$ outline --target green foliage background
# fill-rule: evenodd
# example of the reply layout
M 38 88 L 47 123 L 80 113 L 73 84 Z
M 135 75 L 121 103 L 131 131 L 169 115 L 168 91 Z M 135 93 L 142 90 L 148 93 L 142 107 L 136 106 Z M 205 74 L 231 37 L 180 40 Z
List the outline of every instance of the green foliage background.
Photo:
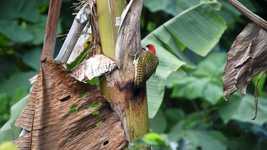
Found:
M 249 21 L 242 16 L 225 0 L 146 0 L 141 24 L 142 30 L 143 44 L 152 43 L 157 46 L 160 64 L 154 76 L 147 82 L 151 133 L 145 136 L 142 141 L 148 144 L 153 145 L 155 149 L 166 149 L 193 150 L 197 149 L 210 150 L 240 150 L 254 150 L 267 149 L 267 104 L 265 76 L 258 77 L 262 81 L 260 91 L 259 113 L 256 120 L 251 120 L 254 114 L 253 90 L 255 85 L 252 83 L 246 96 L 234 95 L 226 102 L 223 97 L 222 76 L 226 58 L 226 53 L 236 36 Z M 48 0 L 10 0 L 1 2 L 0 25 L 0 124 L 0 142 L 11 140 L 19 134 L 19 129 L 14 128 L 14 121 L 27 101 L 27 95 L 30 89 L 29 79 L 39 70 L 39 59 L 47 13 Z M 58 30 L 57 50 L 61 44 L 72 22 L 73 3 L 77 1 L 64 0 Z M 267 4 L 266 0 L 255 1 L 251 0 L 241 0 L 245 5 L 258 14 L 263 17 L 267 16 L 266 8 Z

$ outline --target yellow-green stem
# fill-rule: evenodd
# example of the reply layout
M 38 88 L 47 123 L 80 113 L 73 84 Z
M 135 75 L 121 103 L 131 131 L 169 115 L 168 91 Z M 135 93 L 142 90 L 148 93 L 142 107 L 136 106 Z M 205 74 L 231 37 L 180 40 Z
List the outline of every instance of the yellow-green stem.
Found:
M 101 91 L 103 95 L 111 101 L 114 105 L 118 105 L 121 109 L 125 120 L 121 120 L 126 124 L 126 131 L 130 142 L 132 142 L 136 139 L 141 137 L 148 132 L 148 119 L 147 102 L 145 92 L 145 88 L 141 89 L 143 91 L 138 96 L 134 96 L 134 89 L 129 89 L 123 90 L 115 86 L 111 86 L 110 80 L 108 81 L 103 78 L 101 81 Z M 107 56 L 111 58 L 115 59 L 115 49 L 117 34 L 117 28 L 115 24 L 116 17 L 119 17 L 125 4 L 125 0 L 97 0 L 97 9 L 99 29 L 102 49 L 103 53 Z M 128 82 L 123 79 L 123 76 L 128 76 L 131 72 L 133 75 L 134 71 L 126 71 L 118 70 L 117 73 L 112 73 L 111 81 L 117 81 L 117 78 L 124 82 Z
M 115 56 L 115 47 L 117 32 L 117 28 L 116 30 L 115 23 L 116 17 L 119 17 L 123 9 L 124 1 L 125 0 L 97 0 L 97 8 L 98 20 L 100 36 L 102 49 L 104 54 L 109 57 L 112 58 L 116 57 Z

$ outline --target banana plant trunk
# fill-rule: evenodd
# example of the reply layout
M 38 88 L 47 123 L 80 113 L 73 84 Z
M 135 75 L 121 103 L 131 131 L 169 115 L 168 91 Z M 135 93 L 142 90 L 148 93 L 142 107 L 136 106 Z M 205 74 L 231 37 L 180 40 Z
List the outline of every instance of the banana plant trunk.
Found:
M 109 101 L 112 104 L 113 108 L 119 115 L 121 119 L 128 142 L 132 142 L 136 139 L 140 138 L 148 132 L 148 113 L 145 86 L 136 92 L 131 84 L 134 77 L 134 67 L 133 62 L 135 53 L 137 53 L 141 50 L 140 31 L 140 18 L 143 2 L 143 0 L 134 0 L 130 1 L 131 5 L 124 19 L 121 16 L 122 11 L 126 4 L 126 0 L 97 0 L 97 8 L 99 31 L 101 41 L 102 51 L 105 55 L 111 58 L 117 62 L 119 66 L 119 68 L 111 74 L 106 76 L 101 79 L 101 92 Z M 120 30 L 118 25 L 122 23 Z

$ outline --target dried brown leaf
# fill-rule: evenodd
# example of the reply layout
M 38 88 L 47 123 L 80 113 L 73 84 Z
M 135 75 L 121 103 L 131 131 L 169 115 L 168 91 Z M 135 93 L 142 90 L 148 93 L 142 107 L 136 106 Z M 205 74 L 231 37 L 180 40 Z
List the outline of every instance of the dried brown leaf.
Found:
M 117 66 L 115 62 L 109 58 L 103 55 L 98 54 L 96 55 L 95 55 L 86 60 L 82 63 L 75 69 L 73 71 L 71 74 L 73 77 L 80 81 L 84 81 L 93 79 L 93 78 L 101 76 L 104 74 L 109 73 L 114 70 Z
M 94 150 L 105 149 L 109 150 L 114 149 L 122 149 L 126 144 L 125 135 L 119 118 L 99 92 L 95 87 L 91 87 L 86 84 L 78 82 L 65 72 L 61 66 L 48 61 L 42 64 L 42 70 L 38 75 L 36 82 L 34 82 L 29 102 L 21 115 L 18 119 L 16 125 L 23 128 L 29 132 L 20 137 L 16 140 L 16 143 L 20 149 L 26 150 L 35 149 L 56 149 L 71 150 L 75 149 Z M 74 105 L 77 111 L 69 111 Z M 97 106 L 95 102 L 99 103 Z
M 267 69 L 267 32 L 263 29 L 254 24 L 248 24 L 245 28 L 237 37 L 228 53 L 227 62 L 225 69 L 224 76 L 224 96 L 228 96 L 237 90 L 240 90 L 243 95 L 246 91 L 247 86 L 253 77 L 257 74 L 261 72 L 265 72 Z

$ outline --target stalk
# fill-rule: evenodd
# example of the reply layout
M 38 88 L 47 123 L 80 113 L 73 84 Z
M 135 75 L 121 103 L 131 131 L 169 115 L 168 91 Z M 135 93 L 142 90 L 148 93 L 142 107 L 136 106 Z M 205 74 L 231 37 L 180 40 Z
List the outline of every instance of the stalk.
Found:
M 109 99 L 114 109 L 120 117 L 123 124 L 126 135 L 128 141 L 131 142 L 141 137 L 148 132 L 148 114 L 145 87 L 136 95 L 135 95 L 133 87 L 127 87 L 127 84 L 130 83 L 130 77 L 134 77 L 134 71 L 131 58 L 128 58 L 129 51 L 126 51 L 126 58 L 126 62 L 123 67 L 114 72 L 109 76 L 101 80 L 101 91 L 104 96 Z M 102 53 L 116 61 L 115 53 L 116 54 L 115 49 L 118 31 L 118 26 L 115 26 L 116 22 L 116 17 L 119 17 L 125 5 L 125 0 L 97 0 L 97 9 L 99 29 L 102 49 Z M 135 0 L 133 1 L 138 1 L 138 5 L 143 1 Z M 127 37 L 127 33 L 123 33 L 126 35 L 123 37 Z M 135 46 L 138 49 L 140 45 Z M 129 26 L 132 27 L 132 25 Z

